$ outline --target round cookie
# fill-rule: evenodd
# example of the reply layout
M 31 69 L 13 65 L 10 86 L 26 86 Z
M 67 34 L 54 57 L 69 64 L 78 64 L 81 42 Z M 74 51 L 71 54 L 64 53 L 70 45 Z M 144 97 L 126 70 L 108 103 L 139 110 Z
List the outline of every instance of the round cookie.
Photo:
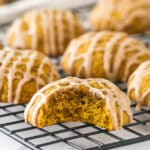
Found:
M 70 11 L 68 10 L 45 9 L 44 9 L 39 9 L 41 10 L 34 10 L 26 13 L 20 18 L 14 21 L 14 22 L 8 31 L 8 41 L 7 41 L 9 46 L 21 49 L 29 49 L 38 50 L 50 56 L 55 56 L 62 55 L 65 50 L 66 47 L 70 41 L 72 39 L 84 33 L 84 29 L 78 16 Z
M 101 127 L 105 128 L 109 130 L 116 130 L 129 123 L 132 121 L 132 112 L 130 106 L 130 101 L 127 95 L 120 91 L 114 84 L 107 80 L 98 78 L 81 79 L 74 77 L 68 77 L 49 84 L 36 93 L 32 98 L 29 104 L 27 105 L 24 116 L 25 116 L 25 120 L 31 124 L 40 128 L 53 125 L 57 123 L 73 121 L 79 121 L 94 124 Z
M 109 30 L 124 31 L 130 33 L 138 33 L 145 32 L 150 30 L 150 15 L 147 14 L 150 14 L 150 1 L 148 0 L 101 0 L 95 7 L 92 11 L 90 17 L 90 21 L 93 28 L 97 30 Z
M 69 75 L 75 76 L 83 78 L 95 77 L 98 78 L 100 77 L 108 79 L 115 82 L 126 81 L 131 73 L 136 69 L 138 65 L 145 61 L 150 59 L 150 53 L 148 49 L 144 46 L 144 44 L 137 40 L 128 36 L 128 35 L 124 33 L 118 32 L 100 31 L 102 32 L 91 32 L 81 36 L 80 37 L 73 40 L 72 41 L 68 47 L 62 58 L 61 64 L 65 72 Z
M 142 106 L 146 106 L 146 107 L 150 108 L 150 61 L 145 61 L 147 62 L 142 63 L 135 71 L 130 77 L 128 81 L 128 94 L 131 99 L 132 100 L 136 101 L 137 105 L 136 107 L 139 111 L 140 110 Z
M 0 101 L 2 102 L 15 103 L 13 104 L 27 103 L 31 98 L 35 92 L 48 83 L 56 80 L 59 79 L 59 75 L 57 71 L 56 67 L 50 60 L 50 59 L 41 53 L 40 52 L 24 50 L 25 51 L 15 50 L 4 50 L 0 51 Z

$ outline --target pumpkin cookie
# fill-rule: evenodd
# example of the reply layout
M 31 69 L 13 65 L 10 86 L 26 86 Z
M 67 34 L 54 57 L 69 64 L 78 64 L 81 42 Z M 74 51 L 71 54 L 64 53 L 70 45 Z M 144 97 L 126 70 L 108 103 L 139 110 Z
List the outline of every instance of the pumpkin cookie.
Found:
M 8 32 L 8 44 L 9 46 L 21 49 L 31 49 L 38 50 L 50 56 L 55 56 L 62 55 L 64 52 L 66 47 L 70 41 L 72 39 L 80 35 L 84 32 L 84 29 L 78 16 L 70 11 L 68 10 L 45 9 L 44 9 L 40 10 L 35 10 L 25 13 L 24 16 L 14 21 L 13 25 L 10 28 Z
M 142 106 L 146 106 L 146 107 L 150 108 L 150 61 L 145 61 L 147 62 L 142 63 L 130 77 L 128 81 L 128 94 L 131 99 L 132 100 L 136 101 L 137 105 L 136 107 L 138 110 L 141 109 Z
M 130 37 L 126 34 L 125 33 L 117 32 L 101 31 L 103 32 L 93 32 L 85 34 L 80 37 L 73 40 L 72 41 L 68 47 L 63 57 L 62 56 L 62 61 L 61 63 L 63 68 L 65 72 L 69 75 L 75 76 L 83 78 L 95 77 L 98 78 L 100 77 L 108 79 L 114 82 L 127 81 L 127 80 L 129 76 L 137 67 L 139 65 L 146 60 L 150 60 L 150 51 L 145 47 L 143 43 L 135 39 Z
M 0 53 L 0 101 L 3 102 L 13 103 L 16 104 L 25 103 L 29 102 L 29 101 L 35 92 L 48 83 L 56 80 L 59 79 L 59 75 L 57 71 L 56 66 L 51 62 L 49 58 L 42 54 L 42 53 L 34 51 L 30 51 L 10 50 L 1 50 Z
M 90 21 L 93 28 L 97 30 L 109 30 L 124 31 L 130 33 L 138 33 L 145 32 L 150 30 L 150 15 L 147 14 L 150 14 L 150 1 L 148 0 L 101 0 L 95 7 L 91 13 L 90 17 Z
M 68 77 L 49 84 L 36 93 L 32 98 L 25 111 L 25 120 L 31 124 L 37 127 L 42 128 L 46 126 L 50 126 L 57 123 L 73 121 L 79 121 L 94 124 L 101 127 L 105 128 L 109 130 L 115 130 L 120 129 L 124 125 L 129 124 L 132 120 L 132 112 L 130 106 L 130 101 L 128 97 L 122 92 L 114 84 L 107 80 L 98 78 L 85 79 L 81 79 L 74 77 Z

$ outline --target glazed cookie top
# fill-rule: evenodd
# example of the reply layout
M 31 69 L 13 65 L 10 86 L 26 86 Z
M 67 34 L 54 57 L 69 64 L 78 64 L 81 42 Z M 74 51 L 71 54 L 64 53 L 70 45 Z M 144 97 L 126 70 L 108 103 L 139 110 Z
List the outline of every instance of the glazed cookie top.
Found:
M 21 48 L 36 49 L 48 55 L 54 56 L 59 55 L 63 53 L 69 41 L 75 37 L 79 36 L 80 35 L 84 32 L 84 29 L 78 16 L 70 11 L 68 10 L 47 9 L 41 9 L 39 10 L 35 10 L 25 13 L 24 16 L 14 21 L 13 25 L 10 28 L 8 32 L 8 44 L 13 47 L 17 48 Z
M 62 66 L 65 71 L 70 75 L 74 75 L 78 77 L 88 78 L 91 77 L 101 77 L 106 78 L 112 81 L 126 81 L 128 77 L 135 68 L 142 62 L 148 59 L 150 59 L 150 52 L 146 48 L 143 43 L 135 39 L 130 37 L 126 34 L 125 33 L 117 32 L 101 31 L 103 32 L 93 32 L 85 34 L 76 39 L 72 40 L 62 59 Z M 121 72 L 121 68 L 123 70 L 122 74 L 118 77 Z
M 13 103 L 19 103 L 19 101 L 21 97 L 22 89 L 23 87 L 26 83 L 34 81 L 36 85 L 37 90 L 48 83 L 58 79 L 59 77 L 56 67 L 51 61 L 48 57 L 39 52 L 26 50 L 22 51 L 18 50 L 4 50 L 0 51 L 0 93 L 5 97 L 0 97 L 2 98 L 7 97 L 8 102 Z
M 128 83 L 128 95 L 130 96 L 131 91 L 135 90 L 135 96 L 137 104 L 136 108 L 139 110 L 142 106 L 146 97 L 150 94 L 150 88 L 145 87 L 144 89 L 143 85 L 144 79 L 145 78 L 145 84 L 149 84 L 149 79 L 146 78 L 146 77 L 150 76 L 150 61 L 145 61 L 147 62 L 142 63 L 135 71 L 130 77 Z M 150 101 L 148 104 L 148 107 L 150 107 Z
M 115 108 L 115 107 L 116 102 L 119 106 L 120 117 L 121 121 L 121 126 L 123 123 L 123 112 L 126 112 L 128 115 L 130 119 L 131 122 L 132 118 L 132 112 L 130 106 L 130 101 L 128 97 L 122 92 L 121 92 L 119 88 L 117 88 L 114 84 L 107 80 L 99 78 L 81 79 L 74 77 L 68 77 L 63 79 L 62 79 L 47 85 L 36 93 L 32 98 L 25 111 L 25 118 L 27 122 L 27 119 L 28 113 L 32 106 L 32 105 L 36 103 L 36 105 L 34 105 L 34 110 L 32 116 L 32 121 L 33 125 L 36 125 L 36 119 L 38 115 L 39 109 L 48 101 L 48 97 L 52 94 L 57 91 L 61 91 L 61 89 L 67 89 L 75 87 L 73 88 L 79 88 L 79 86 L 86 86 L 89 90 L 90 93 L 95 95 L 95 94 L 99 97 L 105 100 L 106 100 L 106 105 L 112 116 L 112 117 L 114 124 L 115 129 L 117 129 L 120 127 L 118 123 Z M 94 86 L 93 82 L 94 84 L 95 82 L 97 86 Z
M 141 32 L 145 30 L 149 30 L 150 26 L 150 16 L 146 14 L 150 14 L 150 1 L 148 0 L 101 0 L 96 6 L 93 10 L 91 14 L 90 20 L 93 27 L 97 29 L 98 30 L 103 30 L 107 29 L 114 30 L 132 32 Z

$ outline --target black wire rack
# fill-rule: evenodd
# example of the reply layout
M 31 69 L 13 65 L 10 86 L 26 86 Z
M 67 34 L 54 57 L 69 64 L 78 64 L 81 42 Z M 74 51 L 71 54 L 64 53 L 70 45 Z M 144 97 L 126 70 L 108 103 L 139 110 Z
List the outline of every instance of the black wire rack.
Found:
M 144 108 L 140 111 L 135 111 L 135 104 L 132 104 L 132 108 L 134 115 L 134 122 L 126 126 L 118 131 L 111 131 L 111 132 L 93 125 L 79 122 L 60 123 L 53 126 L 44 128 L 42 129 L 36 128 L 24 122 L 23 115 L 26 105 L 15 105 L 0 103 L 0 131 L 6 134 L 28 147 L 32 149 L 45 150 L 53 150 L 57 149 L 66 150 L 104 150 L 131 144 L 148 140 L 150 140 L 150 110 Z M 53 58 L 54 64 L 55 62 L 61 74 L 63 78 L 65 75 L 62 70 L 59 64 L 59 59 Z M 117 84 L 123 90 L 125 90 L 125 84 Z
M 0 131 L 26 146 L 31 149 L 38 150 L 54 150 L 58 149 L 65 150 L 103 150 L 115 148 L 121 146 L 127 145 L 144 141 L 150 140 L 150 110 L 144 108 L 140 111 L 135 111 L 135 104 L 132 104 L 132 108 L 134 116 L 134 122 L 124 127 L 118 131 L 113 131 L 109 132 L 106 130 L 93 125 L 79 122 L 60 123 L 53 126 L 44 128 L 42 129 L 36 128 L 24 122 L 23 114 L 25 109 L 26 105 L 15 105 L 0 103 Z M 83 21 L 87 17 L 89 12 L 92 6 L 84 8 L 80 8 L 73 10 L 80 14 Z M 65 75 L 60 66 L 59 62 L 60 58 L 53 58 L 54 63 L 57 65 L 61 75 L 64 77 Z M 150 42 L 146 39 L 144 35 L 137 37 L 145 41 L 148 46 Z M 123 84 L 116 84 L 124 91 L 126 90 L 126 86 Z M 86 28 L 90 27 L 85 22 Z M 5 33 L 5 25 L 4 27 L 4 33 L 2 30 L 2 34 Z M 148 36 L 150 35 L 145 35 Z

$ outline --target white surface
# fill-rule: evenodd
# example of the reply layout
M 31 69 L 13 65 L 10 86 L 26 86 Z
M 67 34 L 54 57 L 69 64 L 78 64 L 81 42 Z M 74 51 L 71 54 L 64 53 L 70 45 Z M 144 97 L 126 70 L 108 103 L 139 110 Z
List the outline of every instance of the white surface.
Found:
M 28 148 L 16 141 L 6 135 L 1 132 L 0 133 L 0 150 L 29 150 Z M 140 143 L 127 146 L 125 146 L 113 149 L 114 150 L 150 150 L 150 141 L 148 141 Z M 64 148 L 63 150 L 68 150 Z M 59 149 L 54 149 L 57 150 L 61 150 Z
M 143 142 L 136 144 L 131 145 L 118 148 L 112 149 L 113 150 L 150 150 L 150 141 L 145 141 L 147 142 Z
M 0 133 L 0 150 L 30 150 L 28 148 L 16 141 L 6 135 L 1 132 Z

